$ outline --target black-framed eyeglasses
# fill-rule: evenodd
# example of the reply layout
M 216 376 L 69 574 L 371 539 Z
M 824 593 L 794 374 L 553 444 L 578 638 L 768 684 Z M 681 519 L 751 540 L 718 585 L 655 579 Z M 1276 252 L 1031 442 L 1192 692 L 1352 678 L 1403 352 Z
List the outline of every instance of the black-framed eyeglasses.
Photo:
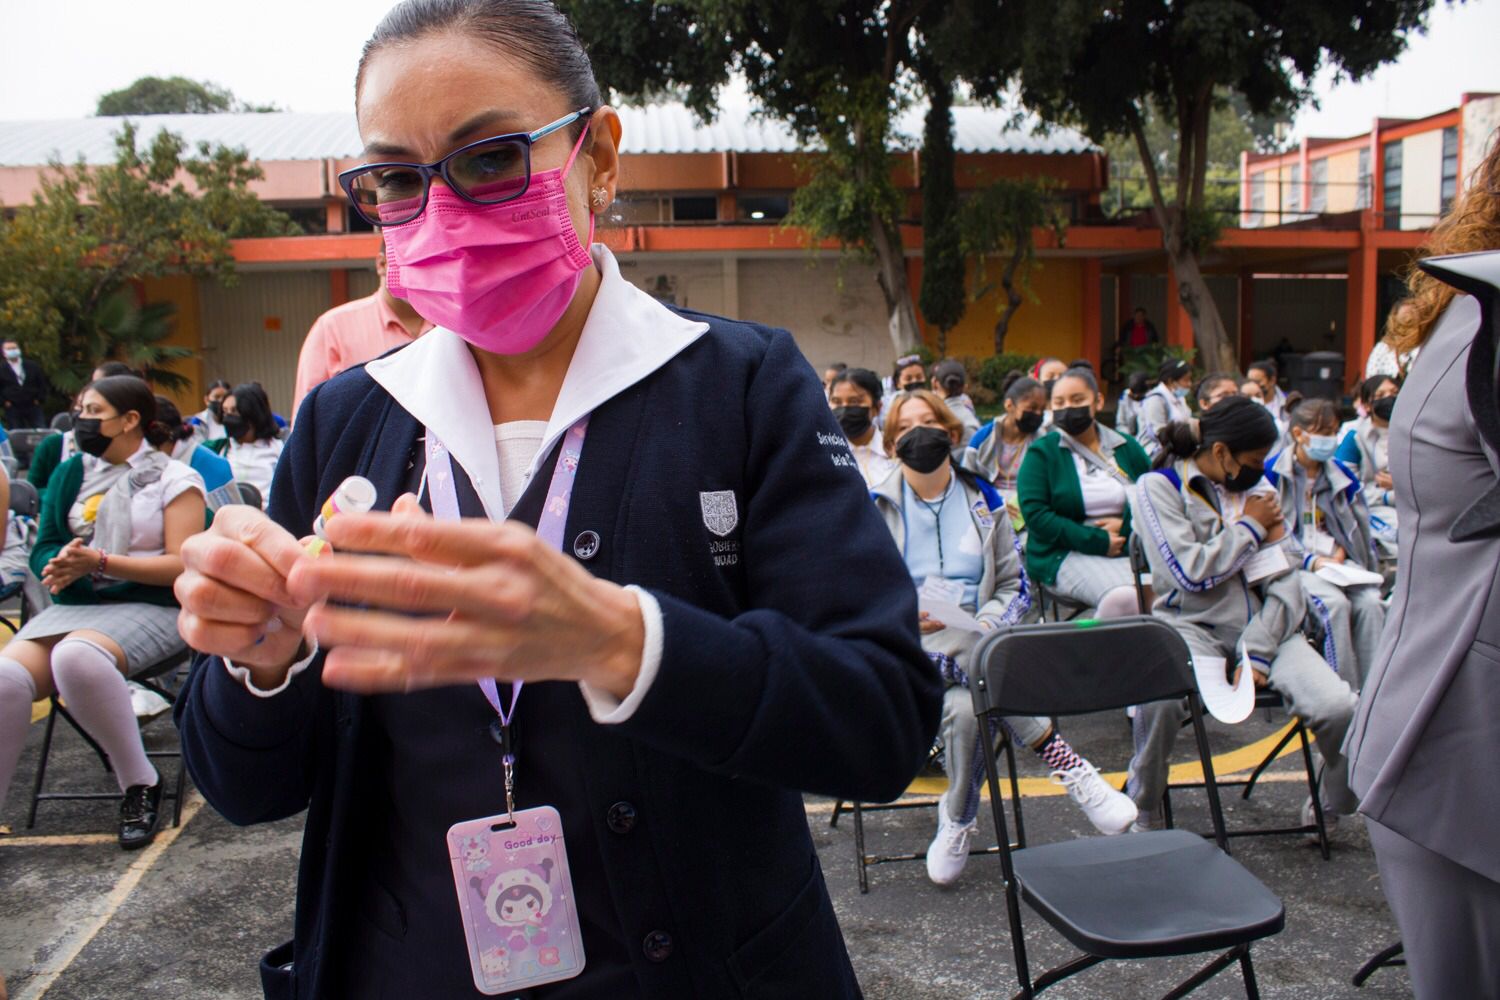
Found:
M 359 216 L 376 227 L 400 225 L 418 218 L 426 208 L 432 179 L 439 176 L 455 194 L 473 203 L 483 205 L 500 204 L 523 196 L 529 188 L 531 177 L 531 147 L 545 137 L 597 111 L 590 106 L 573 112 L 532 132 L 505 134 L 468 144 L 431 163 L 386 162 L 367 164 L 341 172 L 337 178 Z

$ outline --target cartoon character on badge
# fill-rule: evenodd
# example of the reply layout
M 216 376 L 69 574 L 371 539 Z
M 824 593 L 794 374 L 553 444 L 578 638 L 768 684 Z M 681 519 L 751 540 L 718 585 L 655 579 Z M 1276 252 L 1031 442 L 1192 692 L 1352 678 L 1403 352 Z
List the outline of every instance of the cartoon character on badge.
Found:
M 548 941 L 547 918 L 552 908 L 553 895 L 550 883 L 554 861 L 545 858 L 538 866 L 519 868 L 503 872 L 491 883 L 485 896 L 485 911 L 491 922 L 503 930 L 513 931 L 505 944 L 514 956 L 534 945 L 539 947 Z M 476 878 L 470 881 L 477 893 L 480 880 Z
M 461 845 L 465 870 L 472 872 L 484 872 L 489 870 L 491 863 L 487 857 L 489 850 L 488 838 L 476 835 L 463 838 Z

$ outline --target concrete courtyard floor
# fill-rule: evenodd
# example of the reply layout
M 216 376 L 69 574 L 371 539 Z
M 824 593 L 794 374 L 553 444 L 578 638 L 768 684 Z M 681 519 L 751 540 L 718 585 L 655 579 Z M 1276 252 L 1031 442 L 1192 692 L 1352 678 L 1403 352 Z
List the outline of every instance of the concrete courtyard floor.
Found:
M 190 790 L 180 828 L 166 830 L 150 849 L 127 856 L 114 845 L 112 802 L 44 803 L 33 830 L 23 827 L 43 726 L 36 723 L 0 821 L 15 831 L 0 838 L 0 964 L 13 1000 L 115 1000 L 123 997 L 252 999 L 260 996 L 256 965 L 261 951 L 289 937 L 301 818 L 249 829 L 231 827 Z M 808 818 L 856 970 L 870 1000 L 1009 997 L 1016 989 L 996 857 L 975 857 L 957 885 L 942 890 L 928 883 L 921 862 L 873 867 L 869 894 L 858 891 L 852 821 L 846 814 L 830 829 L 831 801 L 808 797 Z M 1411 996 L 1404 969 L 1381 970 L 1363 990 L 1352 987 L 1349 979 L 1364 959 L 1397 938 L 1361 820 L 1345 817 L 1335 834 L 1333 857 L 1327 862 L 1298 835 L 1235 840 L 1235 855 L 1285 901 L 1287 928 L 1253 952 L 1262 993 L 1268 1000 L 1386 999 Z M 1045 996 L 1094 1000 L 1161 996 L 1200 963 L 1194 958 L 1098 966 L 1048 991 Z M 1298 755 L 1280 759 L 1248 804 L 1227 791 L 1229 825 L 1291 825 L 1306 794 Z M 1036 844 L 1092 832 L 1079 811 L 1050 786 L 1038 761 L 1022 760 L 1028 838 Z M 1124 718 L 1116 715 L 1070 720 L 1064 728 L 1074 744 L 1108 773 L 1123 768 L 1130 746 Z M 875 853 L 923 852 L 936 820 L 930 808 L 869 815 L 868 848 Z M 1238 727 L 1214 727 L 1213 744 L 1221 772 L 1248 770 L 1285 721 L 1258 716 Z M 61 725 L 47 786 L 108 791 L 113 785 L 81 739 Z M 1024 911 L 1033 973 L 1070 957 L 1070 947 L 1029 911 Z M 1198 830 L 1209 825 L 1201 794 L 1188 792 L 1176 800 L 1179 821 Z M 1229 971 L 1193 995 L 1205 998 L 1244 997 L 1237 971 Z M 146 726 L 148 747 L 168 750 L 176 745 L 171 720 L 164 715 Z M 931 793 L 941 781 L 920 778 L 912 791 Z M 987 806 L 980 827 L 993 844 Z M 174 778 L 176 761 L 165 761 L 163 772 Z

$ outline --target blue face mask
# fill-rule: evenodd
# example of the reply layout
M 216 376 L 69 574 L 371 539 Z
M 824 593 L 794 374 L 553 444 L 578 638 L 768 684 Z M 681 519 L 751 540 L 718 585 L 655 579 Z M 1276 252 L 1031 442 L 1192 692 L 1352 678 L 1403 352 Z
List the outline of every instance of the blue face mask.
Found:
M 1174 395 L 1179 399 L 1185 399 L 1189 394 L 1189 389 L 1184 387 L 1178 387 L 1173 389 Z
M 1310 435 L 1303 447 L 1309 459 L 1318 462 L 1327 462 L 1333 458 L 1337 450 L 1338 440 L 1336 436 Z

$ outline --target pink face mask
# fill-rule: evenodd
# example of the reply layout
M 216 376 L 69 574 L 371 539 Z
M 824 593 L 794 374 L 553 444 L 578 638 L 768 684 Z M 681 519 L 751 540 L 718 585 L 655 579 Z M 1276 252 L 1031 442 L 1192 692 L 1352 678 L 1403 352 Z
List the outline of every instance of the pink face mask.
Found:
M 531 351 L 545 339 L 571 303 L 585 268 L 593 264 L 586 244 L 580 243 L 569 213 L 564 182 L 588 132 L 585 128 L 563 168 L 533 174 L 528 191 L 519 198 L 491 206 L 466 201 L 444 185 L 433 185 L 425 212 L 410 222 L 384 229 L 387 266 L 386 285 L 392 295 L 408 300 L 423 318 L 453 331 L 478 349 L 510 356 Z M 589 243 L 593 239 L 594 219 L 590 214 Z

